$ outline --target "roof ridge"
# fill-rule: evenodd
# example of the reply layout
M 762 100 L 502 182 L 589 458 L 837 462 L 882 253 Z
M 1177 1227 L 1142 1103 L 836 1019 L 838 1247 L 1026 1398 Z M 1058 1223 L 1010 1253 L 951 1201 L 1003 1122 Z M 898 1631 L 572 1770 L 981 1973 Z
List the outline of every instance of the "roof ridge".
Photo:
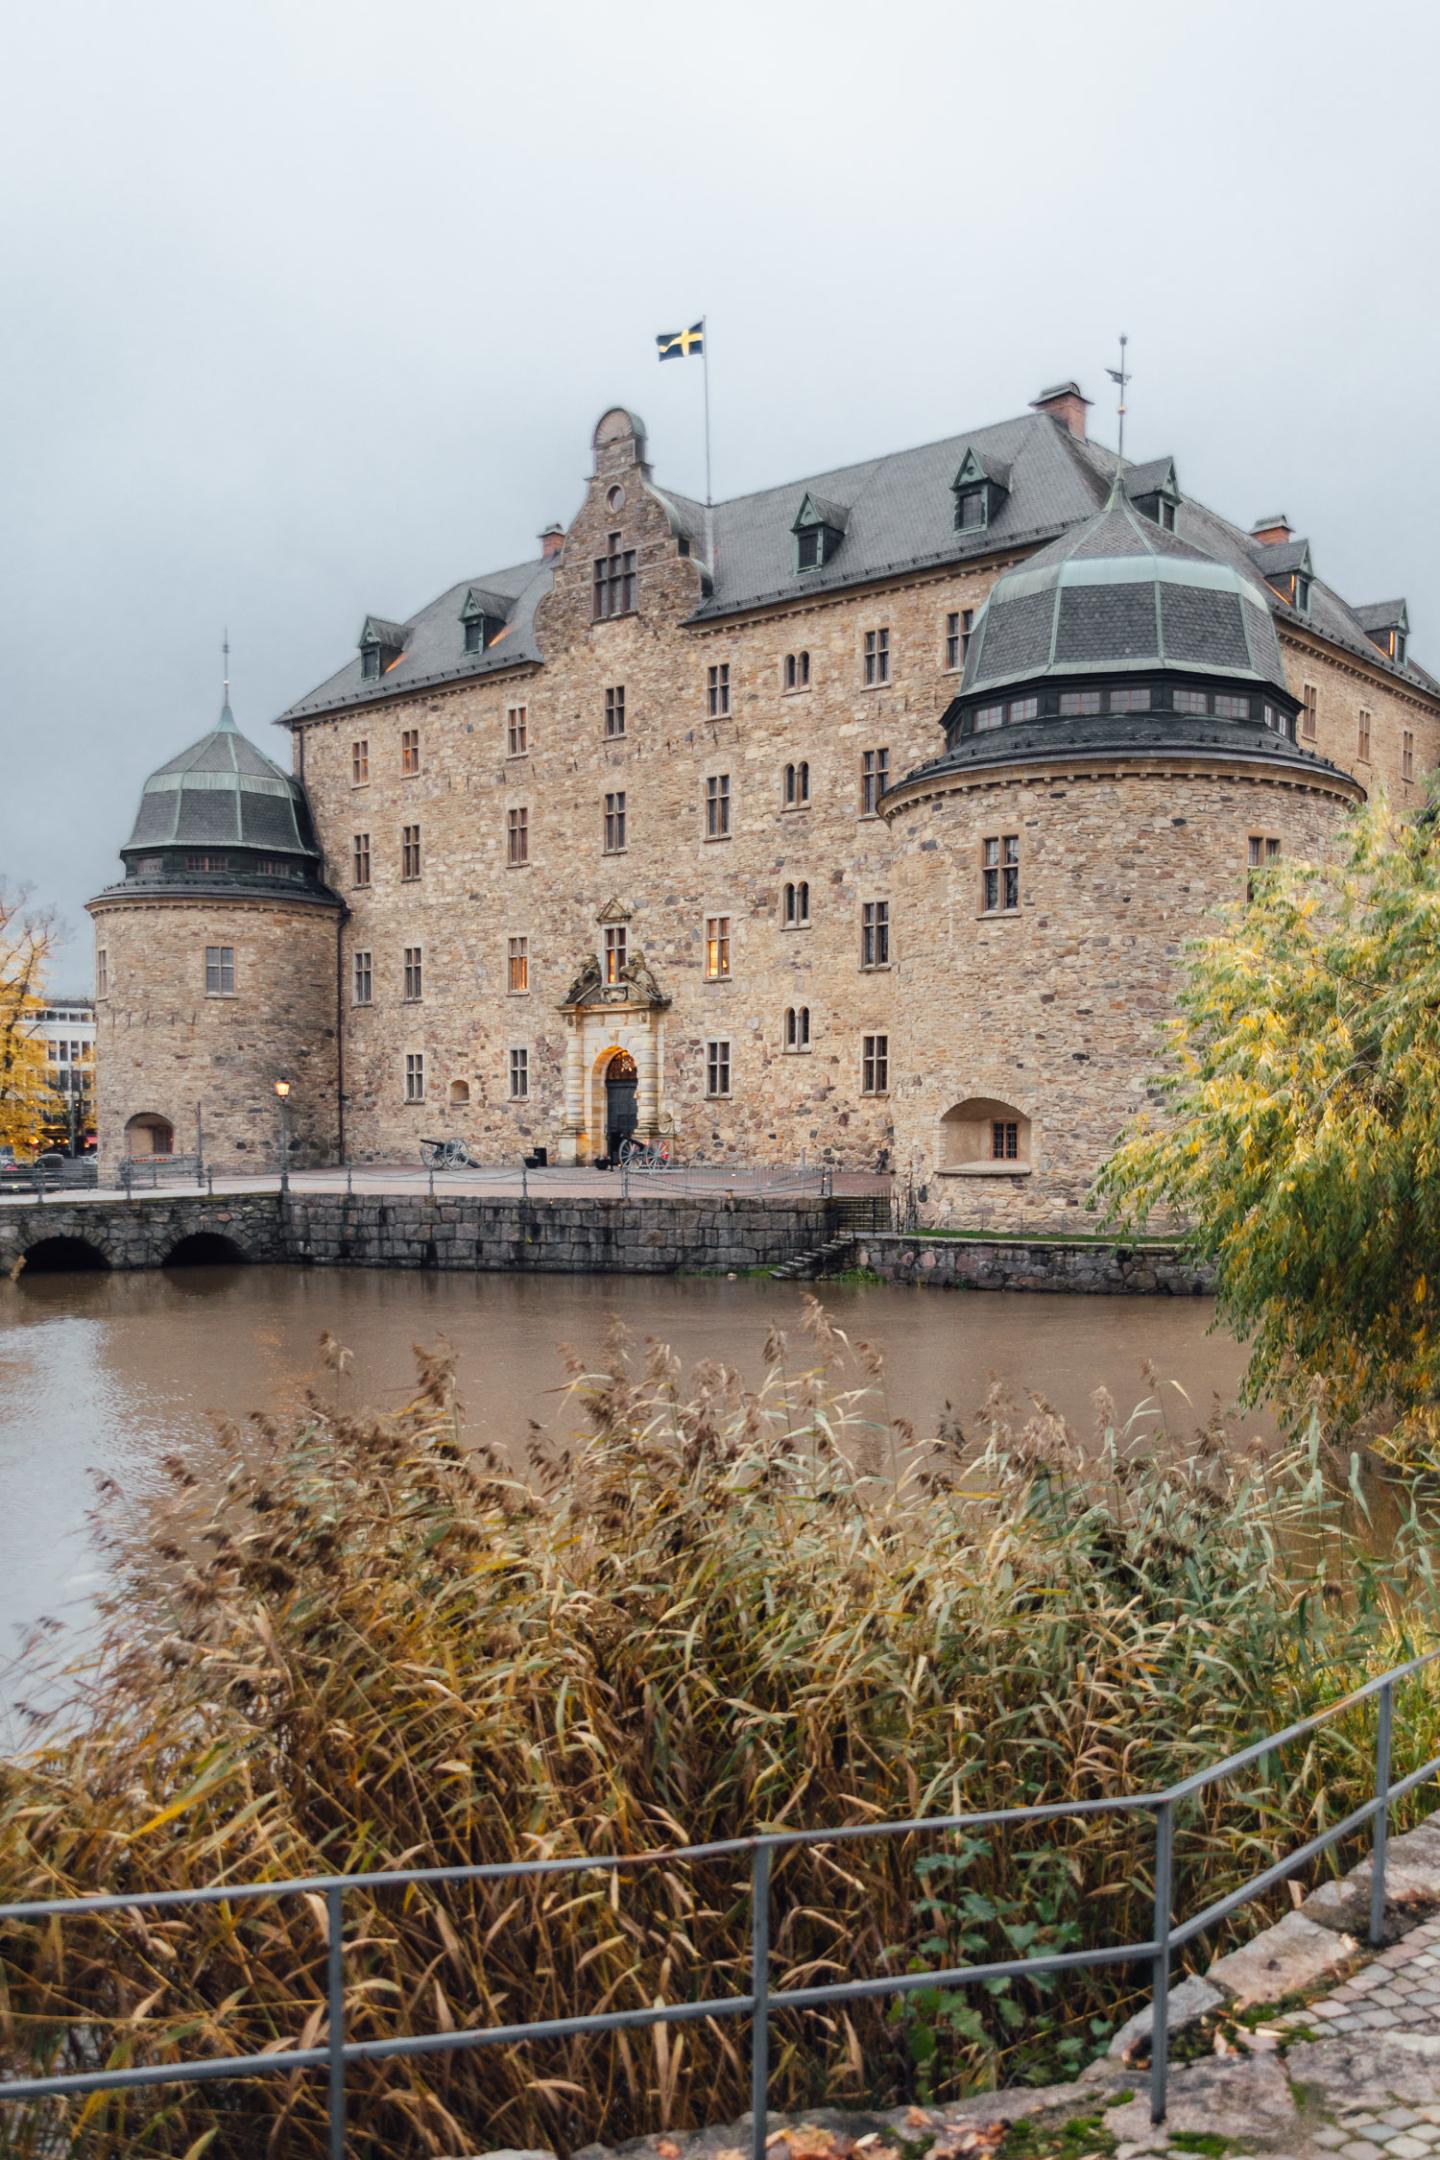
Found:
M 767 495 L 785 492 L 792 488 L 810 488 L 818 477 L 836 481 L 863 468 L 881 465 L 896 459 L 931 451 L 951 442 L 969 443 L 978 437 L 1020 424 L 1035 426 L 1048 419 L 1048 415 L 1027 412 L 977 428 L 961 430 L 855 460 L 844 466 L 824 469 L 818 474 L 810 473 L 745 491 L 716 502 L 712 508 L 720 510 Z

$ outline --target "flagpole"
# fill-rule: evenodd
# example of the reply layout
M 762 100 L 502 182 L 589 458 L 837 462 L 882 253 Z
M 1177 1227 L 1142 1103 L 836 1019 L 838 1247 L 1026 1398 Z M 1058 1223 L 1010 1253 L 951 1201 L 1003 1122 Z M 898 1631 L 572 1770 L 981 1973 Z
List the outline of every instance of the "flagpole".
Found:
M 707 510 L 712 506 L 711 453 L 709 375 L 709 346 L 708 317 L 702 316 L 702 363 L 704 374 L 705 483 L 706 487 L 705 503 Z

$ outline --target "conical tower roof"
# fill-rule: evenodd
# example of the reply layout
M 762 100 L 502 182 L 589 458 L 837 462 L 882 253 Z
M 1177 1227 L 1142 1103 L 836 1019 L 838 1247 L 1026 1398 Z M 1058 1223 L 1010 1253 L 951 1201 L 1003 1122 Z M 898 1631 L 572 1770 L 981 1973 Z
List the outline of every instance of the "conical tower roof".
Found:
M 1259 580 L 1154 523 L 1126 500 L 1118 474 L 1108 501 L 1096 514 L 996 581 L 971 638 L 961 695 L 1021 682 L 1162 669 L 1284 688 L 1285 677 L 1271 610 Z

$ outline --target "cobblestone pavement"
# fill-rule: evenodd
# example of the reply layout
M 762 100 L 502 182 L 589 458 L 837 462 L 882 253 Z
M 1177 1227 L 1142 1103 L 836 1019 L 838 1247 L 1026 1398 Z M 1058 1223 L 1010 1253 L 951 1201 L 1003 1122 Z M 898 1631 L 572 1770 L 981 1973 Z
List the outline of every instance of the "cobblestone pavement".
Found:
M 1314 2126 L 1309 2141 L 1322 2153 L 1339 2155 L 1341 2160 L 1427 2160 L 1440 2154 L 1440 1917 L 1421 1924 L 1320 2000 L 1277 2022 L 1276 2031 L 1324 2035 L 1316 2044 L 1296 2050 L 1292 2078 L 1307 2068 L 1338 2072 L 1320 2107 L 1334 2119 Z M 1410 2097 L 1384 2106 L 1387 2075 Z M 1351 2050 L 1336 2054 L 1334 2040 L 1359 2043 L 1360 2062 Z M 1418 2097 L 1428 2085 L 1431 2098 Z

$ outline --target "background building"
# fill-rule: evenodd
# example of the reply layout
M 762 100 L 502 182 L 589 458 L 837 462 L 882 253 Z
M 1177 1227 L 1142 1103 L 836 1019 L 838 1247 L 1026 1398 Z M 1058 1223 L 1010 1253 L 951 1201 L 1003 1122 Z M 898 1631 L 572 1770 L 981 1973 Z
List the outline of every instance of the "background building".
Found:
M 562 1161 L 604 1156 L 624 1130 L 673 1133 L 682 1157 L 829 1160 L 913 1172 L 929 1213 L 1067 1219 L 1150 1072 L 1183 938 L 1244 893 L 1253 855 L 1322 847 L 1347 806 L 1377 782 L 1416 807 L 1440 748 L 1440 689 L 1408 656 L 1403 602 L 1352 609 L 1318 575 L 1308 545 L 1277 515 L 1247 533 L 1187 498 L 1171 458 L 1124 465 L 1085 435 L 1086 400 L 1069 382 L 1045 392 L 1021 418 L 707 508 L 658 485 L 637 416 L 612 408 L 594 430 L 592 478 L 570 527 L 547 526 L 534 560 L 460 581 L 411 619 L 368 615 L 353 660 L 282 716 L 293 737 L 294 882 L 281 889 L 253 856 L 242 883 L 187 866 L 212 840 L 190 802 L 161 854 L 137 824 L 123 883 L 98 899 L 103 1149 L 142 1116 L 250 1146 L 263 1069 L 295 1068 L 295 1112 L 313 1149 L 413 1162 L 420 1135 L 453 1130 L 491 1161 L 541 1145 Z M 139 927 L 152 906 L 164 908 L 164 982 L 146 978 L 160 923 Z M 233 953 L 232 987 L 208 987 L 215 948 Z M 235 906 L 273 929 L 249 944 Z M 186 791 L 170 767 L 146 791 Z
M 95 1129 L 94 1075 L 96 1031 L 94 1001 L 88 997 L 58 997 L 50 1000 L 36 1016 L 34 1032 L 45 1040 L 47 1075 L 53 1098 L 47 1110 L 45 1142 L 78 1152 Z

